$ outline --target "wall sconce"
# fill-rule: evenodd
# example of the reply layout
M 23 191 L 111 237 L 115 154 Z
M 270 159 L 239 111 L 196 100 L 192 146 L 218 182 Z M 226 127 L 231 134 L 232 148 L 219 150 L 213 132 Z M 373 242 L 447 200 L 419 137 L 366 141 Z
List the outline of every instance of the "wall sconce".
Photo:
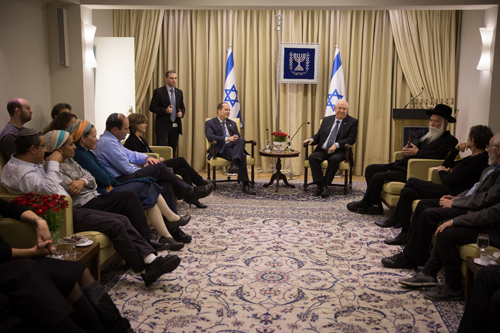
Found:
M 479 63 L 478 62 L 477 70 L 484 71 L 490 71 L 491 67 L 491 55 L 490 51 L 493 33 L 493 31 L 486 28 L 479 28 L 481 36 L 482 42 L 482 51 Z
M 97 66 L 96 60 L 94 54 L 93 45 L 96 28 L 95 26 L 88 24 L 84 24 L 84 35 L 86 48 L 85 55 L 85 63 L 89 65 L 93 68 L 96 68 Z

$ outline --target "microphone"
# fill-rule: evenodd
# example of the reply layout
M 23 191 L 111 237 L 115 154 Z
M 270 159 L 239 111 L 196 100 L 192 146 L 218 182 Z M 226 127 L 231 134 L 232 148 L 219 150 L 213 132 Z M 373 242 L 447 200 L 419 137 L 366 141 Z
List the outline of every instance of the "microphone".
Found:
M 420 93 L 414 97 L 407 103 L 403 109 L 406 109 L 409 104 L 413 102 L 416 98 L 422 94 L 424 90 L 424 87 L 420 88 L 422 89 Z
M 306 122 L 302 123 L 295 133 L 290 140 L 291 142 L 295 136 L 304 124 L 310 124 L 310 122 Z

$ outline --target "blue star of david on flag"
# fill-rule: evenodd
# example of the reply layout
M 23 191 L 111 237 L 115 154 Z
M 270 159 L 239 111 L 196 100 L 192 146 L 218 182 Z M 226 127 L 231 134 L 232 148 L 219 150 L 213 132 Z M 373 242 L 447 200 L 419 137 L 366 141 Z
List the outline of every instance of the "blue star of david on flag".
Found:
M 229 102 L 233 108 L 237 102 L 238 103 L 239 103 L 238 96 L 238 92 L 235 85 L 234 85 L 230 88 L 232 89 L 224 89 L 226 95 L 224 99 L 224 102 Z M 234 96 L 234 98 L 231 97 Z
M 339 94 L 336 88 L 333 93 L 328 95 L 327 107 L 331 107 L 333 112 L 333 109 L 336 104 L 336 103 L 338 100 L 343 98 L 344 96 Z M 335 97 L 338 99 L 336 101 L 335 99 L 335 104 L 332 103 L 332 99 Z
M 334 107 L 339 99 L 343 99 L 346 95 L 346 90 L 344 80 L 343 70 L 338 47 L 336 45 L 336 50 L 334 60 L 331 77 L 328 94 L 328 97 L 326 106 L 325 117 L 328 116 L 334 115 Z

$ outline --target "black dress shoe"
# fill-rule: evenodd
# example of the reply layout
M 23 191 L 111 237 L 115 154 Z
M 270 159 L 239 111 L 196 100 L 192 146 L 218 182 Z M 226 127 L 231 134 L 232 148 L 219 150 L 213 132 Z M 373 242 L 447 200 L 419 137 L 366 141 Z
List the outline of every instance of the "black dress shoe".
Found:
M 323 188 L 323 187 L 318 185 L 316 188 L 315 192 L 314 193 L 315 196 L 321 196 L 321 195 Z
M 397 218 L 393 216 L 391 216 L 383 221 L 376 221 L 375 224 L 380 227 L 384 228 L 395 227 L 398 223 Z
M 417 272 L 413 277 L 399 280 L 399 283 L 404 285 L 408 287 L 416 288 L 421 287 L 426 287 L 437 286 L 437 278 L 434 276 L 428 276 L 422 273 L 423 272 Z
M 245 184 L 247 185 L 243 185 L 242 192 L 243 192 L 250 195 L 256 195 L 256 191 L 251 187 L 250 186 L 249 184 Z
M 192 194 L 184 198 L 185 203 L 193 204 L 201 198 L 203 198 L 209 195 L 213 190 L 213 183 L 211 184 L 202 186 L 198 186 L 194 187 L 194 190 Z
M 347 209 L 353 212 L 356 212 L 359 207 L 359 206 L 361 202 L 362 201 L 353 201 L 349 203 L 348 203 L 346 207 L 347 207 Z
M 183 226 L 187 225 L 190 221 L 191 220 L 191 216 L 190 214 L 186 214 L 186 215 L 180 217 L 180 219 L 176 221 L 168 221 L 169 225 L 174 226 Z
M 402 231 L 399 235 L 393 238 L 388 238 L 384 240 L 384 244 L 385 243 L 388 245 L 403 245 L 407 243 L 407 233 L 402 233 Z
M 173 251 L 177 251 L 183 248 L 184 247 L 184 243 L 175 241 L 172 237 L 167 237 L 161 236 L 158 241 L 162 243 L 166 243 L 170 245 L 170 250 Z
M 207 208 L 208 206 L 198 201 L 194 202 L 193 201 L 193 205 L 194 205 L 198 208 L 204 209 L 202 208 Z
M 148 243 L 155 249 L 155 251 L 159 252 L 164 251 L 170 249 L 170 245 L 169 244 L 161 243 L 155 240 L 151 239 Z
M 199 182 L 197 182 L 199 183 L 194 185 L 198 186 L 202 186 L 212 184 L 216 181 L 214 180 L 209 180 L 203 179 Z
M 383 215 L 383 207 L 381 206 L 375 207 L 377 206 L 370 206 L 365 208 L 357 207 L 359 208 L 355 211 L 359 214 L 379 215 Z
M 386 257 L 381 260 L 382 263 L 385 267 L 390 268 L 406 268 L 410 269 L 415 268 L 415 266 L 412 261 L 406 258 L 402 251 L 390 257 Z
M 238 166 L 236 164 L 232 163 L 230 167 L 227 169 L 227 173 L 232 174 L 238 174 L 239 170 Z
M 422 292 L 424 298 L 436 301 L 456 301 L 464 299 L 464 292 L 462 289 L 456 290 L 452 290 L 445 282 L 443 285 L 439 285 L 432 289 Z
M 172 235 L 175 241 L 185 243 L 189 243 L 191 242 L 192 238 L 190 235 L 186 234 L 181 230 L 180 229 L 177 233 L 173 234 Z
M 328 190 L 326 186 L 322 187 L 322 192 L 321 190 L 320 196 L 323 198 L 327 198 L 329 195 Z
M 158 257 L 150 264 L 146 265 L 146 269 L 145 273 L 141 275 L 145 283 L 146 287 L 148 287 L 152 284 L 162 275 L 171 272 L 177 268 L 180 263 L 180 258 L 176 255 L 168 255 L 165 257 Z

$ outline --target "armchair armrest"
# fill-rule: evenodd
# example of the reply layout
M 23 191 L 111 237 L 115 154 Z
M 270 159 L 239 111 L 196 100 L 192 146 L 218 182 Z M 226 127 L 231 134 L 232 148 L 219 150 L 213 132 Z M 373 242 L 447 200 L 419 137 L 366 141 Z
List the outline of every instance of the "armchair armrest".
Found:
M 439 174 L 438 170 L 433 167 L 430 167 L 428 171 L 428 181 L 430 181 L 437 184 L 442 184 L 442 181 L 439 175 Z
M 396 151 L 398 152 L 394 152 L 394 161 L 396 161 L 404 158 L 405 156 L 400 152 L 402 151 Z
M 36 245 L 36 232 L 35 225 L 17 220 L 8 218 L 0 217 L 0 233 L 8 244 L 16 248 L 30 248 Z M 61 234 L 62 237 L 68 236 L 74 233 L 73 225 L 72 202 L 71 197 L 65 196 L 69 203 L 69 207 L 64 212 Z M 1 193 L 0 198 L 10 201 L 10 200 L 19 195 L 11 194 Z
M 150 146 L 150 147 L 153 152 L 158 154 L 159 156 L 164 158 L 164 160 L 167 160 L 173 158 L 173 151 L 172 147 L 166 146 Z
M 408 161 L 407 176 L 407 180 L 411 177 L 417 178 L 423 180 L 428 180 L 428 172 L 429 168 L 438 166 L 442 164 L 444 160 L 432 159 L 411 159 Z

